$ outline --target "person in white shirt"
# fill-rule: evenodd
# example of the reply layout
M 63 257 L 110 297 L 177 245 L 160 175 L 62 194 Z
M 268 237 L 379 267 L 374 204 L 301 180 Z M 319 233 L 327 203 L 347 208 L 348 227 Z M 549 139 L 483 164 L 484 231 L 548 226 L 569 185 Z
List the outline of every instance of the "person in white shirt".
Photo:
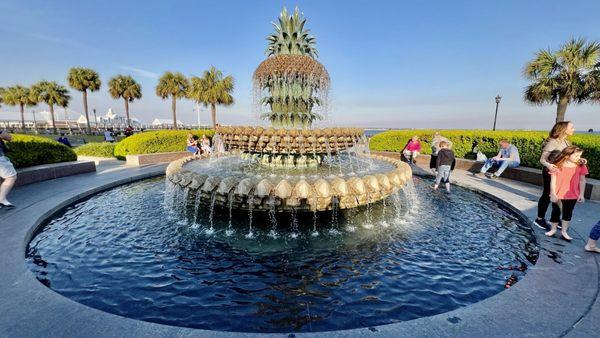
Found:
M 13 165 L 6 155 L 8 148 L 3 141 L 11 141 L 12 139 L 11 135 L 4 131 L 0 131 L 0 178 L 2 179 L 2 183 L 0 185 L 0 208 L 11 208 L 15 206 L 8 201 L 7 197 L 9 193 L 13 187 L 16 181 L 17 177 L 17 173 Z

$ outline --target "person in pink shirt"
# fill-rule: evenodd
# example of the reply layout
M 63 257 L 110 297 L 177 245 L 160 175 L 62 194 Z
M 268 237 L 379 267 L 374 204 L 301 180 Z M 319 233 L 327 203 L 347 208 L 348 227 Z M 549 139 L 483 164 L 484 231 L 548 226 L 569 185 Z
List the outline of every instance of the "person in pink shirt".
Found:
M 577 202 L 584 202 L 584 193 L 586 182 L 585 176 L 589 173 L 586 166 L 579 164 L 583 150 L 575 146 L 568 146 L 562 150 L 553 162 L 556 167 L 555 172 L 551 173 L 550 192 L 550 201 L 555 204 L 552 211 L 550 222 L 551 226 L 551 230 L 545 233 L 548 236 L 552 236 L 556 233 L 562 213 L 562 227 L 561 232 L 563 239 L 569 241 L 573 239 L 567 233 L 574 209 Z
M 413 161 L 411 162 L 416 163 L 416 157 L 420 154 L 421 150 L 421 145 L 418 136 L 413 136 L 409 142 L 406 145 L 402 152 L 404 156 L 408 161 Z

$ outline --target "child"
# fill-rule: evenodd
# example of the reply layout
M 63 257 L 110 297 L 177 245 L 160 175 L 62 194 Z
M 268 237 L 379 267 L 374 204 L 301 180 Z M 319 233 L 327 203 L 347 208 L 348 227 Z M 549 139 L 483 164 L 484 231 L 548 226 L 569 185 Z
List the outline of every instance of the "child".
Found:
M 585 250 L 589 252 L 600 253 L 600 249 L 597 245 L 598 238 L 599 240 L 600 238 L 600 221 L 598 221 L 594 226 L 590 232 L 589 236 L 588 241 L 585 247 Z
M 567 233 L 572 216 L 573 210 L 577 202 L 584 202 L 585 177 L 588 173 L 587 167 L 579 164 L 583 150 L 575 146 L 568 146 L 561 151 L 554 163 L 557 168 L 555 172 L 551 173 L 550 192 L 550 198 L 555 207 L 553 208 L 550 221 L 551 225 L 551 230 L 545 233 L 548 236 L 552 236 L 556 233 L 561 214 L 562 212 L 562 226 L 561 233 L 564 240 L 571 241 L 572 239 Z
M 455 159 L 453 151 L 449 149 L 449 143 L 446 141 L 440 141 L 438 145 L 439 149 L 436 161 L 436 171 L 437 171 L 434 188 L 436 190 L 442 181 L 445 185 L 447 192 L 450 192 L 450 186 L 449 179 L 450 173 L 452 169 L 452 165 Z
M 420 153 L 421 149 L 421 145 L 419 141 L 419 137 L 417 136 L 413 136 L 409 142 L 406 145 L 402 152 L 404 156 L 408 161 L 413 161 L 411 162 L 416 163 L 416 159 L 417 157 Z

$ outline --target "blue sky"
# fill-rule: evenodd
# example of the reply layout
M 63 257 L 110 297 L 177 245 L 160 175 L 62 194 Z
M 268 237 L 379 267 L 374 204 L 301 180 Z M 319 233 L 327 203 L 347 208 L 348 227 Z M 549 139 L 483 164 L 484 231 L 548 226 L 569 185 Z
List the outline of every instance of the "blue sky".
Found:
M 282 7 L 292 8 L 297 5 L 308 19 L 307 26 L 316 37 L 321 61 L 329 71 L 332 80 L 331 111 L 323 125 L 356 125 L 370 127 L 408 128 L 489 128 L 492 122 L 495 94 L 501 94 L 498 128 L 547 129 L 553 124 L 555 106 L 533 107 L 522 101 L 522 89 L 527 83 L 521 76 L 523 66 L 539 48 L 556 48 L 572 36 L 600 40 L 600 1 L 275 1 L 25 1 L 3 0 L 0 5 L 0 87 L 16 84 L 29 85 L 41 79 L 55 80 L 66 85 L 66 74 L 71 66 L 89 66 L 99 72 L 105 85 L 114 74 L 130 74 L 142 84 L 144 97 L 130 106 L 132 114 L 144 121 L 170 117 L 170 104 L 157 98 L 153 91 L 159 75 L 168 70 L 198 75 L 212 64 L 236 79 L 235 105 L 217 110 L 223 124 L 258 123 L 252 112 L 252 72 L 264 58 L 265 40 Z M 566 118 L 574 120 L 578 129 L 600 129 L 600 105 L 569 106 Z M 110 98 L 105 87 L 89 96 L 89 105 L 104 113 L 110 106 L 119 113 L 123 113 L 123 103 Z M 179 118 L 185 122 L 195 122 L 192 102 L 182 101 L 178 107 Z M 72 91 L 71 110 L 82 111 L 81 94 Z M 201 120 L 207 123 L 209 114 L 203 110 Z M 0 113 L 17 110 L 3 105 Z

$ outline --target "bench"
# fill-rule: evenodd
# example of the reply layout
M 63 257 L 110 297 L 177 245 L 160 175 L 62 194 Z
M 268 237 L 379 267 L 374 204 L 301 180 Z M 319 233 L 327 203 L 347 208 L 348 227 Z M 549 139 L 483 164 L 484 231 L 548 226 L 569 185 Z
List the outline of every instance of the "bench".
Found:
M 94 161 L 73 161 L 71 162 L 66 162 L 34 166 L 20 169 L 17 170 L 17 178 L 15 186 L 19 186 L 53 179 L 68 176 L 97 171 Z
M 503 173 L 501 177 L 541 186 L 543 185 L 542 173 L 541 169 L 525 167 L 519 167 L 515 168 L 507 168 Z M 600 180 L 587 178 L 587 182 L 584 194 L 586 198 L 591 200 L 600 201 Z M 483 166 L 483 162 L 479 162 L 467 159 L 457 158 L 455 168 L 475 173 L 480 171 L 481 167 Z M 430 155 L 420 155 L 416 161 L 419 166 L 429 168 Z M 372 153 L 395 158 L 400 158 L 400 154 L 396 152 L 374 152 Z

